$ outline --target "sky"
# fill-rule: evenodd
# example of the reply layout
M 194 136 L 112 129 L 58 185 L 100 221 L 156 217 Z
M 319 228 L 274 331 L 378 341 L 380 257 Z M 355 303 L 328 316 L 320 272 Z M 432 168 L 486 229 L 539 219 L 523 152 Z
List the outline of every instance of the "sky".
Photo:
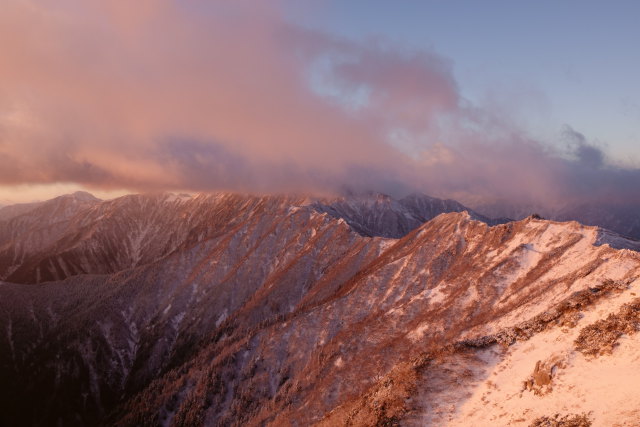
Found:
M 308 8 L 292 1 L 289 17 L 302 25 L 356 40 L 383 38 L 414 49 L 433 50 L 449 59 L 462 96 L 476 103 L 502 109 L 508 114 L 515 108 L 515 119 L 532 134 L 550 140 L 559 139 L 563 125 L 569 125 L 610 150 L 619 161 L 631 157 L 638 161 L 640 106 L 640 55 L 635 41 L 640 40 L 640 27 L 636 24 L 640 11 L 640 3 L 636 1 L 547 1 L 525 2 L 487 0 L 483 1 L 416 1 L 394 2 L 379 0 L 356 0 L 345 2 L 335 1 L 324 2 L 308 14 Z
M 398 195 L 412 191 L 469 201 L 505 200 L 553 206 L 569 202 L 640 200 L 640 84 L 639 28 L 634 21 L 640 11 L 640 3 L 572 1 L 555 2 L 459 1 L 276 1 L 192 2 L 173 0 L 142 0 L 134 2 L 63 0 L 5 0 L 0 19 L 0 204 L 43 199 L 82 188 L 106 198 L 130 192 L 165 191 L 247 191 L 256 193 L 297 192 L 324 194 L 374 190 Z

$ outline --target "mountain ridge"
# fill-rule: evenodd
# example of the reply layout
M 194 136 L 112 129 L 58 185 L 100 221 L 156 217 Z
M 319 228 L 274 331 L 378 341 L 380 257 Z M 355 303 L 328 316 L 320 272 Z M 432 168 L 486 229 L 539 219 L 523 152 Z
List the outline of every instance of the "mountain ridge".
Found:
M 366 236 L 401 237 L 441 212 L 460 211 L 467 209 L 458 203 L 417 195 L 397 201 L 388 196 L 379 194 L 332 199 L 319 199 L 306 196 L 253 196 L 230 193 L 201 194 L 194 196 L 167 193 L 144 195 L 130 195 L 103 202 L 87 193 L 80 192 L 56 198 L 33 206 L 27 211 L 0 222 L 0 279 L 13 282 L 32 283 L 60 279 L 76 274 L 111 273 L 158 259 L 185 245 L 207 238 L 226 229 L 222 219 L 228 220 L 230 224 L 250 214 L 252 209 L 259 205 L 282 204 L 281 211 L 287 208 L 311 209 L 344 220 L 357 232 Z M 489 219 L 473 213 L 476 218 L 489 222 Z
M 482 379 L 492 366 L 505 365 L 521 348 L 517 337 L 506 352 L 482 337 L 509 336 L 526 320 L 541 316 L 575 294 L 586 295 L 612 281 L 621 285 L 611 295 L 579 307 L 575 333 L 599 315 L 591 308 L 614 301 L 611 311 L 640 287 L 640 253 L 608 246 L 599 228 L 532 218 L 493 226 L 475 220 L 469 212 L 452 212 L 439 215 L 398 239 L 362 236 L 346 222 L 308 206 L 305 198 L 257 198 L 221 194 L 171 200 L 164 196 L 131 196 L 87 209 L 93 215 L 122 223 L 115 211 L 167 213 L 165 208 L 172 205 L 175 218 L 190 218 L 189 226 L 178 233 L 182 244 L 160 257 L 107 274 L 78 274 L 41 284 L 0 283 L 0 372 L 9 385 L 0 392 L 8 409 L 0 420 L 13 425 L 31 425 L 53 420 L 72 425 L 102 422 L 118 425 L 267 425 L 323 423 L 365 425 L 403 420 L 421 425 L 464 424 L 472 417 L 455 411 L 432 412 L 438 401 L 459 408 L 476 405 L 462 393 L 433 392 L 427 384 L 437 381 L 450 387 L 456 382 L 446 373 L 464 358 L 475 373 L 461 377 L 464 390 L 485 390 L 473 383 Z M 465 343 L 487 342 L 476 351 L 470 343 L 466 354 L 448 353 L 447 348 Z M 530 420 L 546 414 L 526 395 L 521 402 L 532 407 Z M 558 330 L 550 324 L 547 330 L 533 331 L 534 339 Z M 582 360 L 570 346 L 562 349 L 575 360 Z M 38 402 L 35 412 L 25 407 L 25 402 Z M 503 380 L 500 390 L 509 390 L 514 385 Z M 610 417 L 610 413 L 598 408 L 597 417 Z M 175 234 L 173 225 L 157 228 Z M 527 380 L 520 374 L 512 376 L 515 382 Z M 441 354 L 442 362 L 433 362 L 433 354 Z M 395 395 L 410 399 L 393 400 Z

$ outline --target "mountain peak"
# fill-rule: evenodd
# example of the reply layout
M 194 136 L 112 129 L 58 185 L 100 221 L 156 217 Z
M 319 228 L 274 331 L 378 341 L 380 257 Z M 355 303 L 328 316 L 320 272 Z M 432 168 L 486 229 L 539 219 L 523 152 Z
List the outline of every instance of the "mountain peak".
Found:
M 79 201 L 88 202 L 96 202 L 101 201 L 101 200 L 90 193 L 85 191 L 77 191 L 75 192 L 67 195 L 67 196 Z

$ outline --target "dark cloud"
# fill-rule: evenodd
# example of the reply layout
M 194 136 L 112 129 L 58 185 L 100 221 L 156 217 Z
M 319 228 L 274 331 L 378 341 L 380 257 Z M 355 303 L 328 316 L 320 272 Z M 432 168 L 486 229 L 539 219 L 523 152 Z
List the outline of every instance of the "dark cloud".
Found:
M 599 148 L 590 144 L 582 133 L 578 132 L 566 124 L 563 130 L 564 139 L 568 142 L 570 152 L 576 159 L 578 163 L 590 168 L 599 168 L 603 166 L 605 162 L 605 153 Z

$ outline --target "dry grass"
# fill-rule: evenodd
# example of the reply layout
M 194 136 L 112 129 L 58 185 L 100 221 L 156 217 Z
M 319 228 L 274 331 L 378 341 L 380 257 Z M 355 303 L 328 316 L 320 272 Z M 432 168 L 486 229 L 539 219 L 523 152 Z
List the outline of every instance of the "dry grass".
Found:
M 640 298 L 636 298 L 630 303 L 623 305 L 617 313 L 612 313 L 605 319 L 598 320 L 594 323 L 583 328 L 574 343 L 576 349 L 585 355 L 595 357 L 605 354 L 610 354 L 617 344 L 620 337 L 624 334 L 633 334 L 640 330 Z
M 606 279 L 603 283 L 574 293 L 548 310 L 514 326 L 503 329 L 495 334 L 462 341 L 454 344 L 458 347 L 484 347 L 498 343 L 507 347 L 518 341 L 526 341 L 536 334 L 554 326 L 565 327 L 575 327 L 581 316 L 581 311 L 590 306 L 600 299 L 614 293 L 622 292 L 629 285 Z
M 529 427 L 590 427 L 592 424 L 587 414 L 572 414 L 561 416 L 560 414 L 556 414 L 553 416 L 543 416 L 538 418 L 531 423 Z
M 317 425 L 327 427 L 339 425 L 350 426 L 398 426 L 410 409 L 407 403 L 416 392 L 416 385 L 420 367 L 407 363 L 403 363 L 394 368 L 391 372 L 369 389 L 367 393 L 337 408 L 326 415 Z

